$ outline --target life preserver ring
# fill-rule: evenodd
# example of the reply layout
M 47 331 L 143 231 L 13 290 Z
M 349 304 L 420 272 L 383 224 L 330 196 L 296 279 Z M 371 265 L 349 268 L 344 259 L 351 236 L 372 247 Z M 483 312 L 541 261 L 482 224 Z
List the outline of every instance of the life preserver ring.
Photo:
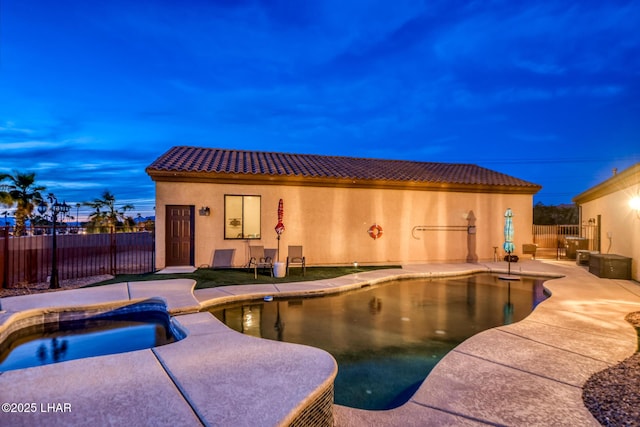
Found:
M 381 226 L 376 224 L 374 224 L 368 229 L 368 233 L 372 239 L 373 238 L 375 240 L 383 236 L 383 230 Z

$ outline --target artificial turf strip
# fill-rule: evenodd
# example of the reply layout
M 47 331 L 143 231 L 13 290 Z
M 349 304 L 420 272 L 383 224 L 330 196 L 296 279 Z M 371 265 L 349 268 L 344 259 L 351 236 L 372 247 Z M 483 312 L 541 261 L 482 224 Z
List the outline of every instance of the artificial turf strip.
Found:
M 87 287 L 126 282 L 190 278 L 197 281 L 195 289 L 201 289 L 232 285 L 275 283 L 281 283 L 319 280 L 333 278 L 351 274 L 381 269 L 400 268 L 402 267 L 395 265 L 393 266 L 358 266 L 358 268 L 348 267 L 307 267 L 304 277 L 300 267 L 290 268 L 290 274 L 282 278 L 271 277 L 267 270 L 258 270 L 258 276 L 255 280 L 253 269 L 249 270 L 245 268 L 219 269 L 201 268 L 192 273 L 168 274 L 157 275 L 152 273 L 131 275 L 117 275 L 112 279 L 89 285 Z

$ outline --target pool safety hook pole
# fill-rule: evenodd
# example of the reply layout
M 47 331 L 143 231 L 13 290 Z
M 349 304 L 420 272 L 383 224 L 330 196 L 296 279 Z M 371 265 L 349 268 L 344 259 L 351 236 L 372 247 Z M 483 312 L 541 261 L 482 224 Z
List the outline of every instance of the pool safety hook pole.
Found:
M 472 226 L 444 225 L 439 225 L 441 226 L 435 225 L 432 226 L 428 225 L 421 225 L 419 226 L 414 226 L 411 233 L 413 238 L 419 240 L 420 238 L 416 236 L 415 232 L 418 231 L 464 231 L 470 234 L 475 234 L 475 226 L 471 227 Z

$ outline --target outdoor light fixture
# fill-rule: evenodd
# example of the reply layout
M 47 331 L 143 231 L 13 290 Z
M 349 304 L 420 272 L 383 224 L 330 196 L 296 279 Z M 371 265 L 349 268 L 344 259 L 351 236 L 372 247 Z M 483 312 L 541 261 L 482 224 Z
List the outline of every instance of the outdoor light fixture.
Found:
M 44 216 L 48 208 L 46 202 L 42 201 L 38 206 L 37 209 L 40 214 L 40 215 Z
M 640 190 L 638 190 L 638 194 L 629 201 L 629 205 L 631 209 L 635 211 L 638 218 L 639 220 L 640 218 Z
M 199 209 L 199 215 L 202 216 L 210 216 L 210 208 L 208 207 L 204 207 L 204 206 Z
M 49 208 L 51 213 L 50 215 L 52 222 L 52 259 L 51 263 L 52 267 L 50 279 L 50 288 L 55 289 L 59 288 L 59 283 L 57 263 L 57 245 L 56 224 L 58 220 L 58 215 L 62 214 L 63 218 L 69 212 L 71 207 L 64 202 L 60 204 L 55 196 L 51 192 L 47 198 L 49 199 L 50 205 L 45 202 L 40 203 L 37 208 L 38 211 L 43 217 Z

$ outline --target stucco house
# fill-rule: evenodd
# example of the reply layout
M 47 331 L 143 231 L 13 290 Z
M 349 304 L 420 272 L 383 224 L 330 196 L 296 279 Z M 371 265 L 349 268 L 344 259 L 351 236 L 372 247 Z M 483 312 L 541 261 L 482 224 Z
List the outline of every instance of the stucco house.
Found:
M 541 189 L 539 185 L 475 165 L 392 160 L 176 146 L 160 156 L 145 170 L 156 184 L 156 259 L 158 268 L 183 265 L 202 266 L 211 265 L 216 250 L 234 251 L 233 266 L 245 266 L 249 259 L 249 245 L 260 245 L 266 248 L 280 248 L 279 261 L 285 261 L 288 245 L 302 245 L 308 265 L 385 264 L 490 260 L 502 256 L 504 213 L 510 207 L 514 215 L 516 253 L 520 252 L 523 243 L 532 243 L 533 195 Z M 280 199 L 283 201 L 285 230 L 279 243 L 274 229 L 278 220 L 277 212 Z
M 634 280 L 640 280 L 640 162 L 621 172 L 615 172 L 610 178 L 574 197 L 573 201 L 578 205 L 581 224 L 596 224 L 599 231 L 597 250 L 604 254 L 615 254 L 631 258 L 631 275 Z

